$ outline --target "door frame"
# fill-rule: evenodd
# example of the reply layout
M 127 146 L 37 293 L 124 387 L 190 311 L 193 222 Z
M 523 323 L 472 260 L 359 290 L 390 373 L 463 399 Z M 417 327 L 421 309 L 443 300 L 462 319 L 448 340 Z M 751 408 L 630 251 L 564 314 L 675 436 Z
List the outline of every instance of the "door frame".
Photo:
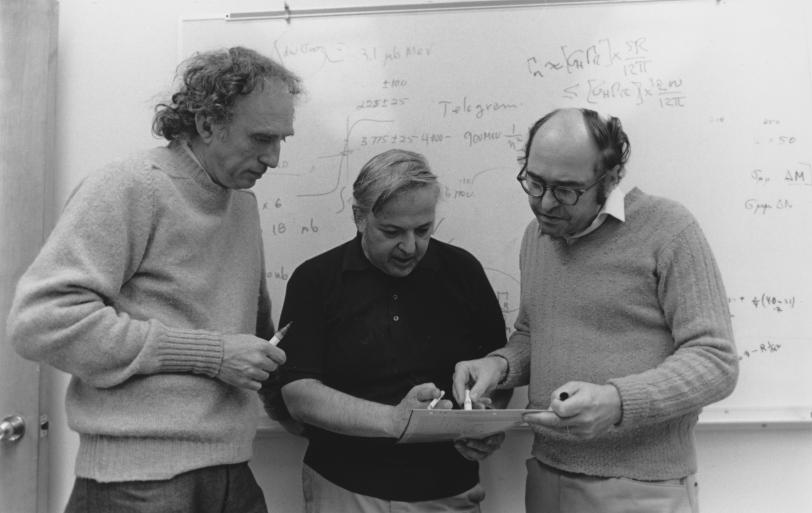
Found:
M 0 11 L 0 93 L 0 172 L 0 391 L 0 419 L 17 414 L 25 421 L 25 434 L 14 443 L 0 442 L 0 493 L 3 511 L 44 513 L 48 511 L 48 417 L 43 408 L 49 388 L 39 364 L 21 359 L 6 340 L 6 322 L 17 281 L 36 255 L 54 223 L 56 65 L 57 59 L 58 5 L 56 0 L 2 0 L 4 7 Z

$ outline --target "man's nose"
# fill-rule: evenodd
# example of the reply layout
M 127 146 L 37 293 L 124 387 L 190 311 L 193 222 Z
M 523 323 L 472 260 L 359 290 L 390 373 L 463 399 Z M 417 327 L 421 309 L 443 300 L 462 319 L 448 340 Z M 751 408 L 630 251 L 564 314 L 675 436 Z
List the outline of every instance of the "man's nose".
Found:
M 267 167 L 274 168 L 278 166 L 280 154 L 281 146 L 278 142 L 274 142 L 276 143 L 269 144 L 267 149 L 260 155 L 259 159 L 260 163 L 261 163 Z
M 548 211 L 560 205 L 560 204 L 553 194 L 551 189 L 547 189 L 541 198 L 535 198 L 541 210 Z
M 410 255 L 414 253 L 416 249 L 416 239 L 415 235 L 411 232 L 406 232 L 401 238 L 398 245 L 402 252 Z

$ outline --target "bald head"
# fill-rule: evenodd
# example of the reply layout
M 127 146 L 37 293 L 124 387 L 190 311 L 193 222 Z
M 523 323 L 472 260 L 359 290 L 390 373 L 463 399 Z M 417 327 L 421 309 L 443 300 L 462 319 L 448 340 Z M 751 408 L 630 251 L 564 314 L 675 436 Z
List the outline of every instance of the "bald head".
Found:
M 581 168 L 597 169 L 599 151 L 586 126 L 582 112 L 578 109 L 562 109 L 553 112 L 547 120 L 539 126 L 529 145 L 528 160 L 533 155 L 539 158 Z

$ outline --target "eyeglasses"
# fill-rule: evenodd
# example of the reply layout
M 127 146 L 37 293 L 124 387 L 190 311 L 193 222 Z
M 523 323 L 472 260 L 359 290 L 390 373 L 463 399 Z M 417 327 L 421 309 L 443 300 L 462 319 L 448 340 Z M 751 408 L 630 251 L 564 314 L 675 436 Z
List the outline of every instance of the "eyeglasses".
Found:
M 576 204 L 582 195 L 587 191 L 599 183 L 606 174 L 606 171 L 600 175 L 590 184 L 582 188 L 574 188 L 563 186 L 548 185 L 543 180 L 531 177 L 526 173 L 526 168 L 522 168 L 516 178 L 519 182 L 526 193 L 531 197 L 538 198 L 542 198 L 549 188 L 556 201 L 563 205 L 571 206 Z

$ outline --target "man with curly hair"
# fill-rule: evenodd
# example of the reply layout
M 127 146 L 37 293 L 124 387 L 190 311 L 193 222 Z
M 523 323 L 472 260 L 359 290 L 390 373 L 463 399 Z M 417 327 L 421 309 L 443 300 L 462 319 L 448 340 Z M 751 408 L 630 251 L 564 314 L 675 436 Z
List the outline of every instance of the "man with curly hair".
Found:
M 267 342 L 274 332 L 265 277 L 257 201 L 249 190 L 264 173 L 278 164 L 281 142 L 293 134 L 294 103 L 301 90 L 300 79 L 275 62 L 251 50 L 238 47 L 193 55 L 181 68 L 179 87 L 168 102 L 157 105 L 153 132 L 169 141 L 168 145 L 138 153 L 89 175 L 73 192 L 57 224 L 35 261 L 20 279 L 8 321 L 9 338 L 22 357 L 49 364 L 72 375 L 66 399 L 69 426 L 79 434 L 76 479 L 66 512 L 267 512 L 264 497 L 248 466 L 255 434 L 260 384 L 285 361 L 285 353 Z

